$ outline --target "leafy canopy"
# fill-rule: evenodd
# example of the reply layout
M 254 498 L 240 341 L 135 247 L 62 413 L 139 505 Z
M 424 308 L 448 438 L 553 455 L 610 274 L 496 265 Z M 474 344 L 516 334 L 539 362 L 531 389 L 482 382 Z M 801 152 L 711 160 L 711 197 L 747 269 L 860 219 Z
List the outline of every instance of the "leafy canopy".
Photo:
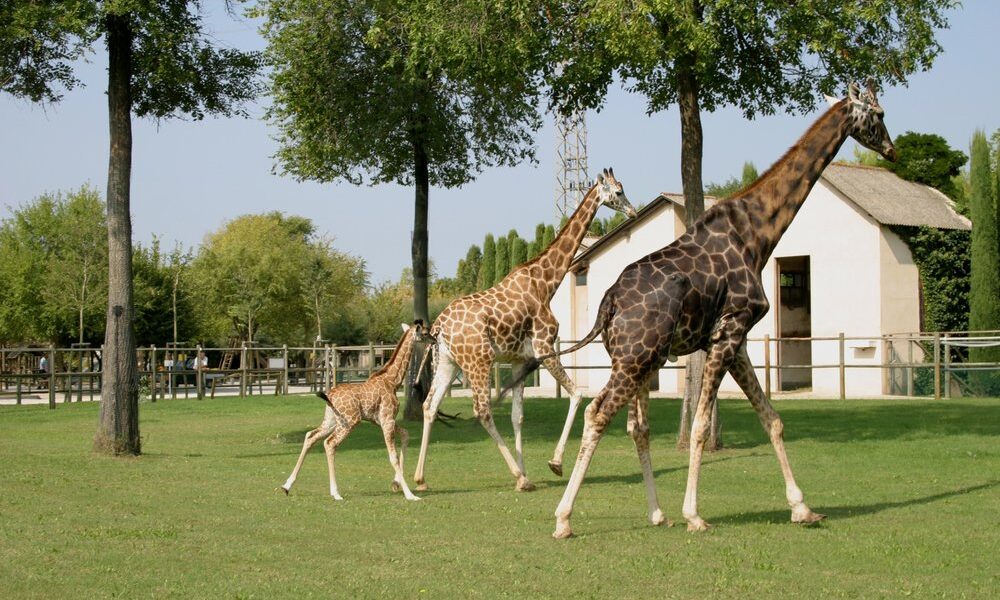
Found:
M 263 33 L 269 43 L 266 55 L 270 66 L 273 103 L 266 116 L 278 128 L 277 170 L 303 180 L 412 184 L 415 144 L 421 145 L 428 156 L 430 184 L 450 188 L 464 184 L 487 167 L 512 165 L 534 157 L 532 134 L 541 124 L 537 106 L 539 84 L 532 65 L 539 61 L 542 30 L 530 3 L 509 0 L 425 1 L 266 0 L 253 13 L 264 18 Z

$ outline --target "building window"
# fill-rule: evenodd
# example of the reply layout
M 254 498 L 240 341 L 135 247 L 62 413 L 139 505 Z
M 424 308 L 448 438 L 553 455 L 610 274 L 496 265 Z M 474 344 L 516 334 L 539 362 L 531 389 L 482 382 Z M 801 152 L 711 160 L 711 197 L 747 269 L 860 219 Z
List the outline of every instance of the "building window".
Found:
M 587 271 L 583 271 L 575 273 L 575 286 L 587 286 Z

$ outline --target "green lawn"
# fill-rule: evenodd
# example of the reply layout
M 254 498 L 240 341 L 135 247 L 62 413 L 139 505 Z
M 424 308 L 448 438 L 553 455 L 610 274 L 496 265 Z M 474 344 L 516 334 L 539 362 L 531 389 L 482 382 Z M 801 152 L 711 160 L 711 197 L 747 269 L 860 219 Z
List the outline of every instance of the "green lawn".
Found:
M 443 409 L 462 413 L 454 428 L 437 425 L 426 472 L 432 489 L 414 504 L 388 491 L 392 473 L 377 429 L 363 423 L 338 451 L 338 483 L 346 501 L 336 504 L 328 495 L 326 465 L 319 445 L 308 458 L 290 497 L 277 491 L 293 466 L 305 431 L 319 422 L 323 402 L 313 397 L 256 397 L 244 399 L 180 400 L 142 405 L 143 457 L 111 460 L 89 452 L 98 410 L 95 404 L 0 408 L 0 597 L 94 597 L 263 598 L 286 597 L 585 597 L 725 597 L 856 598 L 901 597 L 996 598 L 1000 591 L 1000 400 L 908 401 L 781 401 L 775 405 L 785 420 L 788 452 L 809 505 L 830 517 L 815 528 L 791 525 L 777 461 L 748 403 L 722 402 L 724 451 L 706 455 L 700 490 L 700 514 L 716 527 L 704 534 L 687 534 L 680 513 L 688 458 L 672 448 L 678 410 L 677 400 L 652 400 L 653 460 L 662 506 L 678 526 L 655 528 L 647 524 L 642 480 L 621 412 L 597 452 L 574 514 L 575 539 L 553 541 L 554 511 L 565 484 L 545 467 L 561 427 L 566 402 L 528 400 L 525 425 L 528 470 L 539 490 L 518 494 L 497 451 L 471 414 L 469 400 L 449 399 Z M 411 476 L 421 433 L 419 424 L 407 424 L 412 437 L 405 469 Z M 498 427 L 510 439 L 509 405 L 497 410 Z M 567 454 L 567 475 L 581 430 L 578 423 Z

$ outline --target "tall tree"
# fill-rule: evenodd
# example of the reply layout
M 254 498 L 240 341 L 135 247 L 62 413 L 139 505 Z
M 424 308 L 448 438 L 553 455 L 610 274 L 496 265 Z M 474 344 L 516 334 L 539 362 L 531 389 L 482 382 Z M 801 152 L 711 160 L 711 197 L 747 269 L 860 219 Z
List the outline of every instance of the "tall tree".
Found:
M 496 255 L 493 281 L 490 286 L 495 285 L 505 277 L 511 271 L 511 266 L 509 244 L 509 238 L 504 236 L 498 238 L 496 244 Z
M 963 151 L 952 149 L 944 138 L 936 134 L 927 134 L 908 131 L 896 137 L 894 141 L 898 157 L 897 162 L 890 162 L 878 157 L 875 165 L 892 171 L 902 178 L 936 188 L 960 204 L 959 208 L 967 213 L 967 207 L 961 206 L 962 200 L 954 180 L 968 160 Z
M 461 266 L 457 275 L 462 294 L 468 294 L 477 290 L 477 280 L 483 257 L 482 252 L 478 245 L 473 244 L 468 250 L 465 259 L 460 264 Z
M 483 244 L 483 252 L 481 262 L 481 266 L 478 273 L 477 282 L 477 286 L 479 290 L 484 290 L 495 284 L 496 264 L 496 243 L 492 234 L 486 234 Z
M 198 119 L 208 113 L 226 115 L 239 113 L 238 104 L 257 95 L 253 78 L 260 64 L 256 55 L 214 46 L 203 27 L 200 0 L 76 0 L 40 3 L 33 0 L 13 0 L 0 7 L 0 18 L 6 25 L 0 34 L 0 90 L 36 101 L 57 101 L 63 88 L 70 89 L 79 83 L 72 71 L 72 62 L 86 53 L 102 37 L 108 54 L 108 105 L 110 144 L 107 191 L 108 300 L 99 427 L 94 440 L 95 451 L 111 454 L 137 454 L 141 451 L 138 415 L 138 385 L 135 352 L 130 195 L 132 146 L 131 115 L 161 119 L 185 115 Z
M 973 136 L 970 153 L 970 181 L 971 185 L 970 208 L 972 224 L 970 297 L 969 306 L 969 329 L 974 331 L 1000 330 L 1000 234 L 998 230 L 996 201 L 994 197 L 994 177 L 991 166 L 990 147 L 983 131 L 977 131 Z M 987 348 L 970 348 L 970 358 L 973 362 L 1000 361 L 1000 347 Z
M 953 0 L 891 0 L 861 3 L 848 0 L 821 2 L 785 2 L 777 0 L 687 0 L 667 2 L 620 0 L 596 0 L 557 5 L 552 22 L 557 38 L 554 61 L 564 66 L 553 75 L 553 102 L 560 110 L 601 107 L 605 91 L 616 76 L 631 90 L 645 95 L 650 115 L 676 104 L 679 110 L 681 135 L 681 172 L 688 225 L 704 212 L 702 173 L 703 140 L 701 114 L 725 106 L 736 106 L 749 118 L 781 110 L 806 112 L 816 107 L 816 90 L 833 91 L 852 79 L 870 76 L 883 83 L 902 83 L 915 70 L 928 68 L 940 49 L 933 32 L 947 25 L 944 13 L 958 3 Z M 690 358 L 679 445 L 687 445 L 689 407 L 696 401 L 705 354 L 697 353 Z
M 368 276 L 364 260 L 336 250 L 328 237 L 307 241 L 306 250 L 304 280 L 301 286 L 305 307 L 312 316 L 315 327 L 315 340 L 322 340 L 323 319 L 338 319 L 347 315 L 345 307 L 363 300 L 363 291 L 368 282 Z
M 97 343 L 103 331 L 102 308 L 106 303 L 107 246 L 101 242 L 106 227 L 104 203 L 96 190 L 85 186 L 73 192 L 46 194 L 17 209 L 0 226 L 0 328 L 5 339 L 12 341 L 34 340 L 67 343 L 72 341 Z
M 415 196 L 412 260 L 415 318 L 428 319 L 427 213 L 430 186 L 455 187 L 468 182 L 486 167 L 515 164 L 533 157 L 532 134 L 539 126 L 537 64 L 541 40 L 540 16 L 517 1 L 488 0 L 397 2 L 330 0 L 264 0 L 256 11 L 264 18 L 263 33 L 268 42 L 273 102 L 267 118 L 277 126 L 280 148 L 276 156 L 281 171 L 301 180 L 412 184 Z

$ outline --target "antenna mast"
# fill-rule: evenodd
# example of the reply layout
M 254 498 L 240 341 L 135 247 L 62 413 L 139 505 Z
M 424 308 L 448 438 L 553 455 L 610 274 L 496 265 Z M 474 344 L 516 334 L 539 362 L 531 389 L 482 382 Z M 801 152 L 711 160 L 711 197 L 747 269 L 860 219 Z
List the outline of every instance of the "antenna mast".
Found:
M 585 118 L 585 112 L 581 110 L 573 112 L 565 116 L 555 112 L 556 136 L 556 177 L 557 181 L 555 203 L 557 220 L 572 213 L 576 209 L 589 188 L 587 148 L 587 132 Z

